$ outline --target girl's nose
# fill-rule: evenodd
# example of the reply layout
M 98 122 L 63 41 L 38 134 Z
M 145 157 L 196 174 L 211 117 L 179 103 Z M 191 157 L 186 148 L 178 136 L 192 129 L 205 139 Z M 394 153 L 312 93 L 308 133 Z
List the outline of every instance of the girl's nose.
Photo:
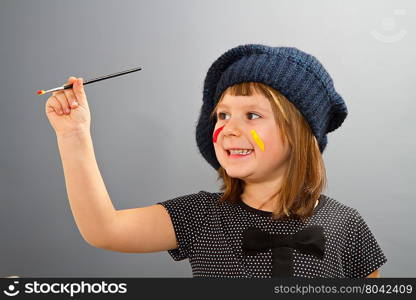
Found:
M 223 130 L 223 134 L 226 135 L 233 135 L 240 136 L 241 134 L 241 132 L 240 125 L 235 122 L 231 121 L 230 121 L 224 126 Z

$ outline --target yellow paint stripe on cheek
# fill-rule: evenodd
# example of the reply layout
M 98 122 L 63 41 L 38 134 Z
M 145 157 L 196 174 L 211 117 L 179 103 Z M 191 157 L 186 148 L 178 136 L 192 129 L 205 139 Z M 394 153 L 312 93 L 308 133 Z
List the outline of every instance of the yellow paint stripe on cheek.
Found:
M 250 131 L 252 135 L 254 140 L 260 148 L 263 152 L 264 150 L 264 144 L 260 137 L 259 136 L 256 132 L 255 130 L 252 130 Z

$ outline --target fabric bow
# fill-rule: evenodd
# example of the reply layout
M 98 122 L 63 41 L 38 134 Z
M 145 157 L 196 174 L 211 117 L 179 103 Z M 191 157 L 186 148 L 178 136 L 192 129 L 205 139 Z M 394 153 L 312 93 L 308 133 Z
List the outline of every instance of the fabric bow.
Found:
M 326 238 L 323 232 L 323 227 L 319 225 L 311 225 L 301 230 L 294 234 L 273 234 L 266 232 L 254 227 L 248 227 L 243 233 L 242 249 L 245 255 L 255 255 L 259 252 L 265 251 L 271 248 L 272 250 L 272 277 L 293 277 L 293 248 L 303 253 L 314 255 L 321 259 L 323 258 L 325 246 Z

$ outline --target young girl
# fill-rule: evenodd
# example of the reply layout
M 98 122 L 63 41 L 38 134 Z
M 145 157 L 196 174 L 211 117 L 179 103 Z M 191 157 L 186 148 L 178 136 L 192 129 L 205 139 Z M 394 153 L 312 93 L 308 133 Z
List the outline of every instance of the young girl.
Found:
M 342 98 L 335 90 L 331 77 L 315 57 L 293 47 L 272 47 L 256 44 L 246 44 L 230 49 L 218 58 L 209 69 L 204 83 L 203 102 L 196 130 L 197 144 L 202 155 L 217 172 L 223 183 L 219 194 L 203 191 L 178 197 L 146 207 L 116 211 L 107 192 L 96 162 L 90 131 L 90 111 L 81 78 L 70 77 L 67 83 L 74 83 L 73 89 L 56 92 L 46 102 L 46 113 L 56 134 L 64 171 L 69 201 L 77 225 L 84 239 L 93 246 L 115 251 L 135 253 L 166 251 L 177 261 L 189 258 L 194 277 L 266 278 L 271 277 L 379 277 L 378 270 L 387 260 L 359 211 L 321 193 L 326 185 L 325 169 L 322 156 L 327 143 L 327 134 L 340 127 L 347 115 L 347 108 Z

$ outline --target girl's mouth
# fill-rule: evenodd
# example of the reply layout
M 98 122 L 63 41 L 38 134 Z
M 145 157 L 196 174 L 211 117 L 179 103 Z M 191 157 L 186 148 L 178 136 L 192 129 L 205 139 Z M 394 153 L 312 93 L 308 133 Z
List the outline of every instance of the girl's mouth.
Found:
M 244 151 L 236 150 L 226 150 L 227 154 L 227 157 L 230 159 L 246 159 L 252 156 L 254 149 L 250 149 L 248 150 L 242 150 Z

